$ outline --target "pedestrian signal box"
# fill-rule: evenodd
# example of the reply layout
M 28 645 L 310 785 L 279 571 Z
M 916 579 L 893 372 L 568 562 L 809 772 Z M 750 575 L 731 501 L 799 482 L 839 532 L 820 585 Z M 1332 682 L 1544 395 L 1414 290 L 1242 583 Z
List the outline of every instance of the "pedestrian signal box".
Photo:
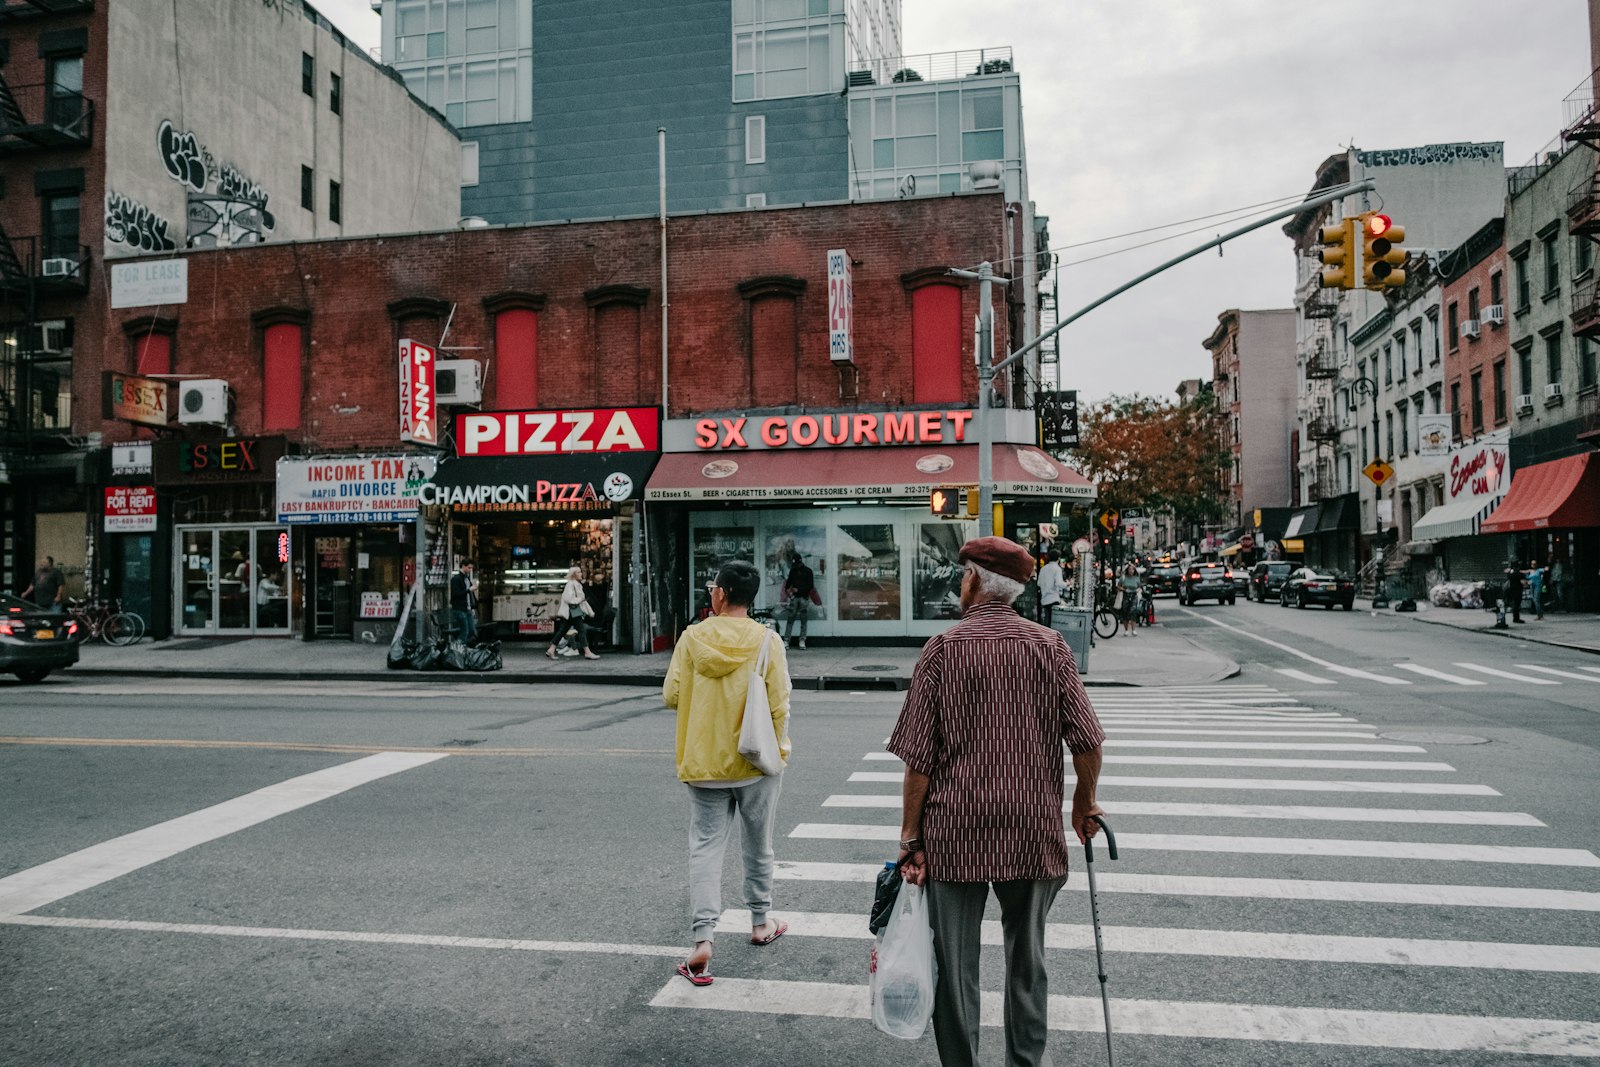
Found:
M 961 509 L 961 490 L 957 488 L 940 488 L 932 491 L 930 495 L 930 510 L 933 515 L 943 518 L 952 518 L 957 517 Z

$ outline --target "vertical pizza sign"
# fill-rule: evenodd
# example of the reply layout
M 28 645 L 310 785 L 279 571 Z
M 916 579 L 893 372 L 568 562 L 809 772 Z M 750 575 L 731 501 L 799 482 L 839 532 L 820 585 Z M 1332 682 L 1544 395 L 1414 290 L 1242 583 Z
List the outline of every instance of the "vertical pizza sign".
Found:
M 438 421 L 435 382 L 435 349 L 410 339 L 402 339 L 399 343 L 400 414 L 402 441 L 433 445 L 438 443 Z
M 842 363 L 853 363 L 852 321 L 853 292 L 851 261 L 846 249 L 834 249 L 827 253 L 828 281 L 829 353 L 831 361 Z

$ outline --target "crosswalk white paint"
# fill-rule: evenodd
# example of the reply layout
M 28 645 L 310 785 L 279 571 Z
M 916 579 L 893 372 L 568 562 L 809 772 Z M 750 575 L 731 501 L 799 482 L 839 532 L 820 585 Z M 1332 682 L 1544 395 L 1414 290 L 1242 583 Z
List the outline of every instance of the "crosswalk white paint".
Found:
M 1543 685 L 1548 686 L 1562 684 L 1550 679 L 1540 678 L 1529 675 L 1518 674 L 1479 664 L 1464 662 L 1456 662 L 1454 666 L 1479 673 L 1529 684 Z
M 1568 679 L 1582 681 L 1588 683 L 1600 684 L 1600 677 L 1589 676 L 1569 671 L 1537 665 L 1519 663 L 1514 665 L 1521 669 L 1529 670 Z
M 1255 804 L 1223 804 L 1184 802 L 1137 802 L 1118 799 L 1101 803 L 1110 819 L 1126 816 L 1233 818 L 1451 825 L 1543 827 L 1544 823 L 1528 813 L 1466 810 L 1434 810 Z M 902 799 L 897 794 L 835 794 L 826 798 L 821 806 L 831 808 L 901 810 Z
M 1372 726 L 1353 720 L 1326 720 L 1306 722 L 1277 719 L 1243 718 L 1195 718 L 1165 717 L 1161 718 L 1100 715 L 1099 719 L 1104 725 L 1147 726 L 1224 726 L 1271 727 L 1275 729 L 1307 730 L 1337 728 L 1373 730 Z
M 1247 767 L 1334 769 L 1421 772 L 1454 772 L 1454 767 L 1443 762 L 1416 761 L 1307 759 L 1256 757 L 1190 757 L 1128 756 L 1111 754 L 1102 757 L 1103 764 L 1133 765 Z M 887 752 L 874 752 L 866 755 L 863 759 L 875 761 L 898 761 L 899 757 Z
M 1388 685 L 1411 685 L 1410 681 L 1343 665 L 1327 663 L 1327 669 L 1342 674 L 1353 677 Z
M 1117 1034 L 1264 1041 L 1331 1046 L 1382 1047 L 1438 1051 L 1464 1051 L 1551 1056 L 1600 1057 L 1600 1023 L 1576 1021 L 1203 1002 L 1113 999 L 1111 1014 Z M 649 1002 L 653 1007 L 852 1019 L 870 1018 L 866 985 L 718 978 L 712 986 L 697 988 L 676 975 Z M 1048 1021 L 1052 1030 L 1097 1033 L 1104 1027 L 1100 998 L 1051 996 Z M 1004 1022 L 1001 994 L 981 993 L 981 1024 L 995 1028 Z
M 1237 790 L 1255 792 L 1270 791 L 1375 793 L 1427 795 L 1498 796 L 1502 794 L 1487 785 L 1471 784 L 1419 782 L 1343 781 L 1290 779 L 1163 777 L 1103 775 L 1098 779 L 1099 785 L 1126 788 L 1169 788 Z M 853 783 L 902 783 L 903 772 L 855 772 L 847 779 Z M 1069 777 L 1066 784 L 1069 791 L 1073 783 Z
M 1117 840 L 1123 853 L 1137 850 L 1384 859 L 1416 861 L 1498 863 L 1541 866 L 1600 867 L 1600 857 L 1585 849 L 1348 839 L 1255 837 L 1150 833 L 1120 833 Z M 800 823 L 789 833 L 790 838 L 871 841 L 899 841 L 899 827 L 858 824 Z
M 1293 901 L 1368 903 L 1448 907 L 1589 912 L 1600 913 L 1600 892 L 1557 889 L 1424 883 L 1397 883 L 1144 874 L 1109 871 L 1095 875 L 1101 892 L 1167 896 L 1185 896 Z M 873 883 L 883 865 L 779 860 L 774 869 L 778 880 L 853 883 Z M 1086 880 L 1069 878 L 1065 890 L 1087 892 Z
M 1316 685 L 1333 685 L 1337 684 L 1334 680 L 1321 677 L 1297 669 L 1287 668 L 1274 668 L 1277 672 L 1304 683 Z
M 1342 738 L 1376 740 L 1378 735 L 1370 732 L 1312 729 L 1306 729 L 1298 727 L 1274 729 L 1212 729 L 1179 727 L 1119 726 L 1114 732 L 1116 736 L 1131 734 L 1191 735 L 1258 737 L 1283 737 Z
M 1485 686 L 1489 683 L 1480 680 L 1467 678 L 1418 664 L 1417 663 L 1397 663 L 1393 666 L 1399 669 L 1449 682 L 1463 686 Z
M 1241 959 L 1265 959 L 1405 966 L 1445 967 L 1586 974 L 1600 974 L 1600 947 L 1529 944 L 1412 938 L 1396 938 L 1161 927 L 1102 926 L 1106 953 L 1166 954 Z M 783 914 L 793 936 L 861 940 L 873 937 L 862 915 L 854 913 L 811 913 L 786 910 Z M 1048 923 L 1045 929 L 1045 948 L 1059 950 L 1091 950 L 1095 947 L 1091 925 Z M 717 930 L 748 935 L 752 929 L 748 910 L 726 910 L 718 919 Z M 989 919 L 981 924 L 981 941 L 988 946 L 1004 944 L 1001 922 Z
M 1176 748 L 1214 750 L 1270 750 L 1316 752 L 1424 753 L 1425 749 L 1417 745 L 1373 743 L 1369 744 L 1323 742 L 1295 743 L 1256 741 L 1206 741 L 1187 739 L 1166 741 L 1110 738 L 1105 743 L 1105 747 L 1118 748 Z

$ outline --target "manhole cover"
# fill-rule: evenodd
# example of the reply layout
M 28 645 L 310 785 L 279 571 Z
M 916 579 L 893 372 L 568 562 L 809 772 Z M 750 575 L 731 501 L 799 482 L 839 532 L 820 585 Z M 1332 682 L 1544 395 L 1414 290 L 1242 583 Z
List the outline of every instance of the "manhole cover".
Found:
M 856 665 L 850 669 L 860 672 L 878 672 L 893 671 L 897 669 L 892 665 L 875 664 L 866 664 L 862 665 Z
M 483 739 L 451 739 L 443 743 L 442 747 L 466 747 L 483 743 Z
M 1473 745 L 1489 743 L 1489 739 L 1473 735 L 1443 732 L 1421 731 L 1395 731 L 1381 733 L 1377 735 L 1383 739 L 1422 744 L 1461 745 Z

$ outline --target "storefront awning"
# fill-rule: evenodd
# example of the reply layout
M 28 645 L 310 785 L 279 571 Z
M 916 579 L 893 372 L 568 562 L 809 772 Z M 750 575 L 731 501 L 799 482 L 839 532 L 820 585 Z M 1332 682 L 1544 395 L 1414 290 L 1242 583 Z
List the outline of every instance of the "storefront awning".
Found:
M 1481 524 L 1481 533 L 1507 533 L 1538 529 L 1600 527 L 1600 460 L 1597 453 L 1585 453 L 1516 470 L 1503 503 Z
M 1502 499 L 1501 495 L 1461 499 L 1432 509 L 1412 526 L 1412 540 L 1436 540 L 1477 535 L 1482 523 L 1499 505 Z
M 1297 510 L 1289 519 L 1283 533 L 1285 539 L 1299 538 L 1316 530 L 1318 516 L 1320 512 L 1320 505 L 1314 504 L 1307 507 Z
M 1238 543 L 1234 543 L 1221 550 L 1218 555 L 1222 558 L 1229 558 L 1239 555 L 1242 546 Z
M 1360 510 L 1357 496 L 1353 493 L 1322 500 L 1320 507 L 1315 532 L 1326 533 L 1358 529 Z M 1312 532 L 1309 524 L 1301 533 Z
M 646 488 L 647 501 L 700 500 L 770 501 L 875 500 L 923 496 L 940 487 L 976 484 L 979 454 L 976 444 L 927 448 L 772 449 L 733 453 L 676 453 L 663 456 Z M 1000 499 L 1021 497 L 1089 501 L 1096 499 L 1096 488 L 1082 474 L 1028 445 L 996 444 L 993 451 L 994 493 Z

